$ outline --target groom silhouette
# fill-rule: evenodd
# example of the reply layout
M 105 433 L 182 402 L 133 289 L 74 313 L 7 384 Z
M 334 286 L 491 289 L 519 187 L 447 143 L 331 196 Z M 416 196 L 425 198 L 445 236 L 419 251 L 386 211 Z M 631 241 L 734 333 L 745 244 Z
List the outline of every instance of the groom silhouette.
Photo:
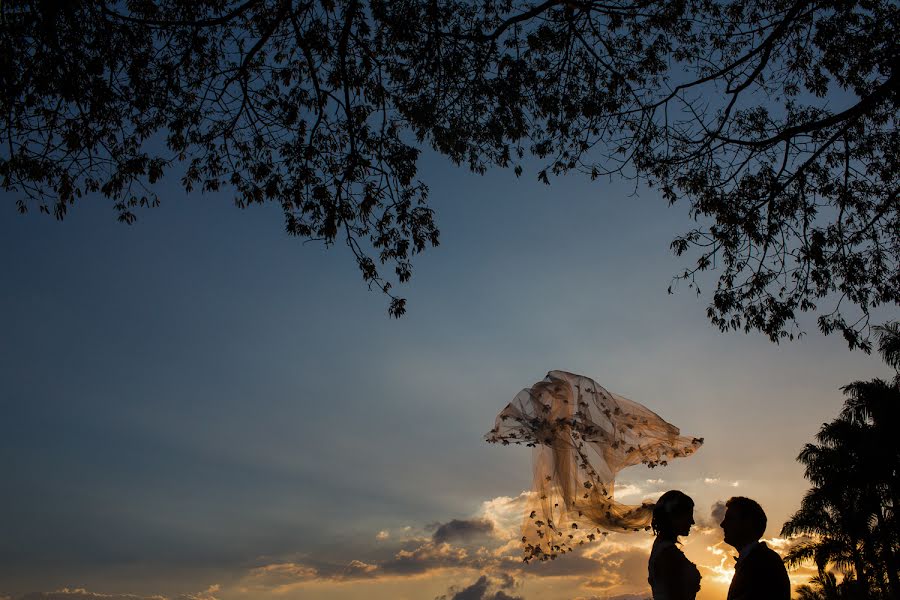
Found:
M 759 541 L 765 531 L 767 520 L 765 513 L 759 504 L 751 499 L 743 497 L 733 497 L 727 501 L 724 519 L 720 524 L 724 531 L 724 541 L 740 552 L 735 567 L 735 573 L 728 592 L 727 600 L 790 600 L 790 582 L 781 557 L 764 543 Z

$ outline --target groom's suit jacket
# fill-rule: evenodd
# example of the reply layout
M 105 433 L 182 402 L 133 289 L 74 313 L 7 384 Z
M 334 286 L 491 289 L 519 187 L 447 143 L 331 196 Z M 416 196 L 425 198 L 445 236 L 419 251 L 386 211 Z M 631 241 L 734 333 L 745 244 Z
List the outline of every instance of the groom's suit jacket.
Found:
M 728 592 L 727 600 L 790 600 L 790 582 L 784 565 L 780 556 L 768 547 L 763 542 L 759 542 L 758 546 L 754 548 L 735 564 L 735 573 Z

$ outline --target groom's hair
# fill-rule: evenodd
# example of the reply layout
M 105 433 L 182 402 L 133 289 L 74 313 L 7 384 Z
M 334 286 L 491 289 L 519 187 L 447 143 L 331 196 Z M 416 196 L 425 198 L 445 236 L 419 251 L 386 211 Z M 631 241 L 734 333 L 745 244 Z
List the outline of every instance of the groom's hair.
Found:
M 747 521 L 751 526 L 751 530 L 758 540 L 764 535 L 767 523 L 767 518 L 765 513 L 761 506 L 755 501 L 749 498 L 743 497 L 732 497 L 726 503 L 726 508 L 730 508 L 737 511 L 741 519 Z

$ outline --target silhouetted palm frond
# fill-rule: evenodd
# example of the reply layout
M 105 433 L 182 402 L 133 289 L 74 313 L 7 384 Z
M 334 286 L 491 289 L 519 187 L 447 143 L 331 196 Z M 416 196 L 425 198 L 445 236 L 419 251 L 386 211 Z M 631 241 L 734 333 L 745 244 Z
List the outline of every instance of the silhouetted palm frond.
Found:
M 885 362 L 894 368 L 895 370 L 900 371 L 900 321 L 893 321 L 874 328 L 878 335 L 878 350 Z
M 813 599 L 900 598 L 900 528 L 896 508 L 900 503 L 900 439 L 894 427 L 900 420 L 900 374 L 894 383 L 876 379 L 851 383 L 842 389 L 848 397 L 838 418 L 822 425 L 816 436 L 816 443 L 805 444 L 797 459 L 805 468 L 805 476 L 813 486 L 803 497 L 799 509 L 783 526 L 782 535 L 790 537 L 809 536 L 809 540 L 796 544 L 785 557 L 785 562 L 794 567 L 812 560 L 819 570 L 819 578 L 796 590 L 799 597 Z M 848 577 L 839 587 L 833 577 L 829 578 L 826 569 L 830 565 L 836 567 Z M 890 326 L 888 336 L 900 331 L 898 327 Z M 886 348 L 885 359 L 890 361 L 892 349 Z

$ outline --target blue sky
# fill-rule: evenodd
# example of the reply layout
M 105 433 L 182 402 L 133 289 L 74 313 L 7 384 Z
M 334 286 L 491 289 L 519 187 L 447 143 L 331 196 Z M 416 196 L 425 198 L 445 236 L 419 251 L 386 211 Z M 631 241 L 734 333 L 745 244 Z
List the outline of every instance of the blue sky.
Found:
M 286 237 L 278 206 L 235 208 L 227 194 L 187 197 L 174 186 L 165 191 L 161 208 L 141 211 L 135 226 L 121 226 L 103 200 L 84 199 L 61 224 L 36 212 L 19 217 L 8 197 L 0 221 L 0 381 L 0 470 L 3 474 L 0 515 L 0 596 L 85 587 L 85 594 L 205 594 L 219 598 L 264 597 L 265 590 L 241 583 L 267 565 L 296 565 L 297 586 L 278 593 L 302 597 L 371 597 L 370 585 L 299 574 L 309 564 L 376 564 L 452 519 L 484 518 L 491 500 L 516 497 L 530 485 L 530 453 L 482 442 L 496 414 L 517 392 L 557 368 L 588 375 L 609 389 L 645 404 L 707 445 L 694 457 L 662 470 L 633 469 L 622 476 L 641 496 L 677 486 L 696 497 L 698 512 L 738 491 L 759 499 L 769 511 L 771 537 L 797 505 L 806 486 L 794 457 L 824 421 L 834 417 L 842 401 L 839 385 L 888 373 L 878 358 L 847 350 L 840 337 L 821 338 L 811 326 L 802 341 L 775 346 L 759 335 L 720 334 L 705 319 L 705 300 L 686 288 L 667 296 L 671 275 L 685 265 L 667 250 L 672 237 L 690 227 L 685 205 L 670 208 L 653 192 L 571 175 L 544 185 L 504 170 L 478 177 L 427 154 L 420 165 L 442 233 L 441 246 L 417 257 L 412 281 L 398 290 L 408 298 L 408 314 L 399 320 L 388 319 L 385 298 L 366 289 L 348 252 Z M 472 564 L 449 571 L 437 565 L 405 581 L 398 570 L 385 597 L 423 597 L 476 579 L 482 572 Z M 599 589 L 608 596 L 633 592 L 641 582 L 625 581 Z M 542 588 L 522 570 L 516 590 L 526 597 Z M 594 593 L 576 572 L 560 590 Z

